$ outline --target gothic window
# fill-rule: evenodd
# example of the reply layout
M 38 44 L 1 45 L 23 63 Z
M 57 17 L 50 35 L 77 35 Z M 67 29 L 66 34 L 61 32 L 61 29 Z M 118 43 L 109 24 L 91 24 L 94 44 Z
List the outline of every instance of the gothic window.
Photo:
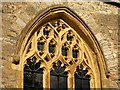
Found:
M 107 81 L 106 77 L 107 69 L 103 55 L 100 47 L 99 44 L 96 39 L 87 26 L 77 15 L 68 8 L 63 6 L 56 6 L 54 7 L 49 9 L 39 15 L 39 13 L 33 21 L 32 20 L 30 26 L 28 25 L 23 31 L 18 42 L 16 52 L 17 54 L 14 59 L 14 63 L 18 65 L 12 66 L 12 68 L 18 69 L 16 70 L 21 72 L 19 73 L 18 74 L 18 87 L 20 88 L 24 88 L 24 90 L 40 90 L 44 89 L 53 90 L 57 90 L 65 88 L 65 89 L 82 90 L 90 90 L 90 88 L 100 88 L 108 86 L 106 83 Z M 16 56 L 20 56 L 20 59 Z
M 40 89 L 45 88 L 46 82 L 48 82 L 51 90 L 55 90 L 71 88 L 71 86 L 75 86 L 74 88 L 77 90 L 77 88 L 80 89 L 87 89 L 85 88 L 90 89 L 90 76 L 88 73 L 87 69 L 85 70 L 83 70 L 82 66 L 89 68 L 90 71 L 91 69 L 87 65 L 86 61 L 89 59 L 85 56 L 85 51 L 84 54 L 83 61 L 81 55 L 83 51 L 82 52 L 83 47 L 82 46 L 83 42 L 80 38 L 76 33 L 73 28 L 70 27 L 64 20 L 60 19 L 57 19 L 55 20 L 48 22 L 39 28 L 37 32 L 35 32 L 30 42 L 28 43 L 31 43 L 29 47 L 29 44 L 27 49 L 28 49 L 26 53 L 26 63 L 24 66 L 24 86 L 25 90 L 27 89 L 42 88 Z M 74 80 L 72 83 L 71 81 L 71 77 L 73 77 L 72 80 Z M 83 64 L 81 63 L 86 63 L 86 64 L 81 65 Z M 46 75 L 46 79 L 45 77 Z

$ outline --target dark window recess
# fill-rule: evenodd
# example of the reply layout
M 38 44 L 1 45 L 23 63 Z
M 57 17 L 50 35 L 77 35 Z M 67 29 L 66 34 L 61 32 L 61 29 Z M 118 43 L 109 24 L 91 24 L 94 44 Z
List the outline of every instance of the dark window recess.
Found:
M 50 31 L 48 29 L 44 29 L 43 32 L 44 35 L 47 36 L 48 36 Z
M 72 50 L 72 54 L 73 58 L 77 58 L 78 56 L 78 52 L 80 51 L 76 50 Z
M 64 73 L 65 67 L 66 66 L 62 67 L 61 68 L 61 64 L 62 64 L 59 60 L 56 65 L 55 63 L 53 66 L 54 69 L 50 72 L 50 85 L 51 89 L 49 90 L 64 90 L 62 89 L 67 90 L 67 74 L 65 71 Z
M 33 59 L 28 59 L 27 62 L 28 63 L 24 65 L 24 90 L 42 90 L 43 88 L 43 82 L 42 84 L 43 80 L 43 69 L 40 68 L 40 61 L 36 63 L 36 57 L 31 58 Z
M 70 36 L 68 33 L 67 35 L 67 39 L 68 41 L 72 41 L 73 37 L 74 36 Z
M 62 54 L 63 56 L 67 56 L 68 48 L 64 47 L 62 47 Z
M 67 39 L 68 41 L 72 41 L 73 37 L 73 35 L 71 31 L 69 31 L 67 35 Z
M 82 65 L 78 67 L 77 67 L 75 75 L 75 90 L 80 90 L 78 89 L 83 90 L 90 90 L 90 75 L 87 75 L 88 70 L 87 72 L 87 70 L 83 70 L 83 66 Z
M 45 59 L 48 63 L 49 60 L 48 57 L 45 57 Z
M 37 45 L 37 47 L 39 51 L 43 51 L 44 49 L 44 42 L 38 42 Z
M 55 45 L 50 43 L 49 44 L 49 52 L 51 53 L 55 53 Z
M 59 33 L 62 29 L 61 30 L 62 27 L 61 26 L 57 28 L 57 30 Z

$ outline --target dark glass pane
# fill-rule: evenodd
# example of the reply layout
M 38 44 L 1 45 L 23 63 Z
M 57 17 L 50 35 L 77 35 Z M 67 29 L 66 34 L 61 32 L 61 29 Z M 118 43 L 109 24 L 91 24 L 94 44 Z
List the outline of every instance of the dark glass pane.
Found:
M 90 83 L 89 79 L 84 79 L 82 82 L 82 86 L 84 90 L 90 90 Z
M 24 71 L 31 71 L 31 70 L 28 65 L 25 65 L 24 67 Z
M 31 59 L 27 59 L 27 64 L 30 65 L 31 63 Z
M 43 74 L 43 68 L 38 68 L 36 72 L 42 74 Z
M 36 73 L 35 82 L 35 87 L 42 88 L 43 88 L 43 74 Z
M 43 34 L 44 32 L 44 35 L 48 36 L 49 34 L 49 30 L 48 29 L 44 29 Z
M 38 42 L 37 45 L 37 47 L 39 51 L 43 51 L 44 49 L 44 42 Z
M 63 47 L 62 48 L 62 54 L 63 56 L 67 56 L 67 53 L 68 49 Z
M 35 64 L 31 63 L 30 62 L 29 67 L 31 70 L 34 70 L 34 65 Z
M 59 81 L 60 79 L 59 84 L 59 86 L 60 90 L 62 89 L 67 90 L 67 77 L 60 77 Z
M 77 58 L 78 56 L 78 50 L 72 50 L 72 54 L 73 58 Z
M 33 59 L 28 59 L 27 64 L 25 64 L 24 69 L 24 90 L 42 90 L 43 86 L 43 82 L 42 84 L 43 80 L 43 69 L 40 68 L 40 61 L 36 63 L 36 59 L 37 61 L 36 57 L 31 58 Z
M 54 70 L 57 74 L 59 74 L 63 72 L 64 70 L 64 68 L 55 67 Z
M 73 36 L 70 36 L 68 33 L 67 35 L 67 39 L 68 41 L 72 41 Z
M 50 75 L 50 84 L 51 90 L 59 90 L 63 89 L 67 90 L 67 77 L 63 77 L 58 75 Z
M 34 90 L 34 87 L 26 87 L 28 86 L 24 87 L 24 90 Z
M 43 80 L 43 74 L 35 73 L 28 72 L 24 72 L 24 87 L 25 89 L 23 90 L 27 90 L 27 88 L 31 88 L 30 87 L 34 89 L 35 90 L 38 90 L 43 88 L 43 82 L 42 84 Z M 37 88 L 38 88 L 39 89 L 37 89 Z
M 45 59 L 48 63 L 49 59 L 46 55 Z
M 32 86 L 32 82 L 31 84 L 32 80 L 32 73 L 30 72 L 24 72 L 24 85 Z
M 51 90 L 57 90 L 58 86 L 57 76 L 51 75 L 50 76 L 50 86 Z
M 43 90 L 43 88 L 41 88 L 29 86 L 30 87 L 24 87 L 24 90 Z
M 77 78 L 75 78 L 75 90 L 83 89 L 82 88 L 82 80 Z
M 86 75 L 85 77 L 86 79 L 90 79 L 90 75 Z
M 63 29 L 62 28 L 61 26 L 57 28 L 58 33 L 59 32 Z
M 29 59 L 27 60 L 27 64 L 28 64 L 30 69 L 33 70 L 35 69 L 36 59 L 37 61 L 36 57 L 31 58 L 33 59 Z
M 55 45 L 49 44 L 49 52 L 51 53 L 55 53 Z
M 67 90 L 67 73 L 64 72 L 65 68 L 65 66 L 63 67 L 61 67 L 61 63 L 62 65 L 61 61 L 58 61 L 57 63 L 53 65 L 53 69 L 54 68 L 50 73 L 51 74 L 50 77 L 51 84 L 50 82 L 51 86 L 51 90 L 60 90 L 64 89 Z
M 58 61 L 57 64 L 57 66 L 61 68 L 61 63 L 62 65 L 61 61 Z
M 86 75 L 88 71 L 89 70 L 83 70 L 81 77 L 82 75 L 82 77 L 86 76 Z
M 90 90 L 90 81 L 89 83 L 90 79 L 90 75 L 87 75 L 88 70 L 86 69 L 87 70 L 83 70 L 83 66 L 81 65 L 77 67 L 75 75 L 75 90 L 80 90 L 78 89 L 86 90 Z
M 35 70 L 39 68 L 40 68 L 40 61 L 36 63 L 35 66 Z
M 31 63 L 35 64 L 37 59 L 35 58 L 37 57 L 33 57 L 31 61 Z

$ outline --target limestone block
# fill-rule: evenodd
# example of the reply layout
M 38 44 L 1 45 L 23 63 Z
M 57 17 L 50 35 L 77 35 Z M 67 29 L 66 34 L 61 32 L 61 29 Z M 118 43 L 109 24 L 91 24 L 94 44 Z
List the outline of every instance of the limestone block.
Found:
M 18 24 L 23 28 L 24 28 L 26 24 L 22 19 L 18 18 L 17 17 L 16 23 Z

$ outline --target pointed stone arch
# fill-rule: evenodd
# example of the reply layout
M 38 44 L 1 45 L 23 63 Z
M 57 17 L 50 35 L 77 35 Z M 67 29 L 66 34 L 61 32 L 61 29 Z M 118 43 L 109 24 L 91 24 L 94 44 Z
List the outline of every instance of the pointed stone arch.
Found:
M 104 56 L 101 49 L 99 44 L 97 40 L 89 28 L 84 22 L 77 14 L 67 7 L 65 6 L 53 6 L 39 12 L 34 19 L 30 21 L 24 29 L 23 29 L 20 35 L 20 37 L 17 43 L 17 49 L 16 47 L 15 57 L 20 57 L 18 58 L 14 58 L 13 62 L 17 64 L 18 65 L 13 65 L 13 68 L 15 68 L 19 71 L 18 76 L 18 81 L 19 85 L 18 85 L 20 88 L 23 87 L 23 72 L 25 56 L 26 47 L 28 47 L 28 44 L 32 44 L 28 41 L 30 41 L 33 36 L 34 36 L 38 29 L 47 23 L 52 22 L 52 21 L 60 19 L 61 20 L 69 27 L 75 31 L 74 33 L 80 38 L 82 45 L 81 49 L 82 49 L 85 51 L 81 53 L 84 55 L 84 58 L 87 57 L 90 59 L 87 61 L 86 60 L 88 59 L 85 59 L 83 64 L 85 68 L 86 67 L 93 67 L 91 68 L 92 70 L 88 73 L 91 73 L 91 76 L 92 78 L 90 82 L 90 87 L 93 88 L 107 88 L 109 87 L 109 83 L 107 77 L 107 72 L 108 74 L 106 62 L 105 61 Z M 45 88 L 49 88 L 51 86 L 46 83 L 42 86 Z M 74 88 L 74 83 L 72 86 L 72 84 L 68 82 L 68 87 L 70 88 Z M 92 64 L 90 65 L 88 65 L 84 63 L 88 62 Z M 46 78 L 45 76 L 46 74 L 44 76 L 45 79 L 43 80 L 44 82 Z M 68 81 L 72 79 L 70 78 L 69 78 Z M 44 37 L 41 36 L 42 37 L 44 41 Z M 52 40 L 55 42 L 56 42 L 56 40 Z M 45 72 L 47 73 L 49 72 Z M 36 55 L 37 57 L 37 54 Z

